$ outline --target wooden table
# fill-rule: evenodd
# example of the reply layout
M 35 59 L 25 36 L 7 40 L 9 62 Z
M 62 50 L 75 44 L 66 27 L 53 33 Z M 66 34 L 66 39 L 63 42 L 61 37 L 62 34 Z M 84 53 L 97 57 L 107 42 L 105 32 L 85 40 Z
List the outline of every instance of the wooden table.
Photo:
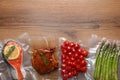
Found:
M 79 39 L 85 42 L 90 38 L 92 34 L 95 34 L 101 37 L 106 37 L 110 39 L 115 39 L 120 40 L 120 0 L 1 0 L 0 3 L 0 38 L 1 40 L 9 38 L 17 38 L 17 36 L 25 32 L 27 32 L 32 36 L 55 36 L 60 37 L 62 36 L 67 38 L 72 39 L 78 40 Z

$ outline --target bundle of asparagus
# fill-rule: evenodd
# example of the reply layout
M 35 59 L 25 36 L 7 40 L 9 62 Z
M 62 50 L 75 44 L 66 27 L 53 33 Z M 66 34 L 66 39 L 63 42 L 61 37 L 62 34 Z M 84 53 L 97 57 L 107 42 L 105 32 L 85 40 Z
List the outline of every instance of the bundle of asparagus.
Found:
M 101 45 L 100 46 L 97 51 L 95 65 L 94 75 L 93 75 L 95 80 L 118 80 L 118 66 L 120 51 L 120 47 L 114 40 L 113 42 L 107 41 L 102 41 Z

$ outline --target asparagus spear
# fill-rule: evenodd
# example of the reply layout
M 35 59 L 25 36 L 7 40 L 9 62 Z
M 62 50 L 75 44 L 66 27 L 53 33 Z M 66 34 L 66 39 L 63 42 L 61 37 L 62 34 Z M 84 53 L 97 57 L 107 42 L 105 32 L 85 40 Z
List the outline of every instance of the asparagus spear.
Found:
M 98 58 L 100 54 L 101 50 L 103 47 L 105 43 L 105 41 L 103 41 L 100 46 L 98 50 L 97 49 L 96 59 L 95 66 L 94 75 L 94 79 L 97 80 L 97 69 L 98 67 L 97 68 L 98 63 L 97 63 L 99 60 L 99 58 Z
M 119 47 L 116 47 L 115 50 L 115 55 L 114 53 L 115 56 L 113 62 L 114 60 L 113 67 L 113 72 L 112 72 L 114 75 L 114 80 L 118 80 L 118 66 L 119 54 L 119 49 L 120 51 Z
M 96 68 L 95 74 L 96 76 L 95 80 L 99 80 L 100 79 L 101 67 L 102 66 L 101 63 L 103 54 L 106 50 L 108 48 L 109 44 L 108 45 L 107 41 L 101 49 L 99 53 L 99 56 L 97 56 L 97 60 L 96 61 L 97 65 L 95 66 Z
M 105 64 L 106 64 L 106 68 L 105 71 L 106 73 L 105 80 L 112 80 L 111 76 L 113 75 L 111 75 L 112 71 L 112 63 L 114 54 L 113 53 L 113 49 L 115 48 L 115 44 L 114 44 L 110 45 L 110 46 L 109 50 L 107 54 L 108 54 L 108 57 Z
M 107 62 L 109 54 L 108 52 L 109 52 L 111 48 L 111 44 L 109 43 L 107 44 L 109 44 L 104 53 L 103 54 L 102 58 L 101 59 L 101 65 L 102 63 L 101 70 L 102 68 L 100 76 L 100 80 L 105 80 L 106 72 L 107 74 L 106 70 L 107 66 Z

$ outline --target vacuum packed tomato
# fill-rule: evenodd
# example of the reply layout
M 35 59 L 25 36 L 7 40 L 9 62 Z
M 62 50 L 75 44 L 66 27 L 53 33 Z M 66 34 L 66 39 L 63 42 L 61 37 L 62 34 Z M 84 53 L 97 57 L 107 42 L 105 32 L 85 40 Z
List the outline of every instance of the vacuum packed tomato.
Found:
M 79 72 L 86 72 L 87 70 L 87 63 L 85 59 L 88 55 L 88 51 L 86 49 L 82 49 L 80 45 L 80 44 L 70 41 L 67 40 L 65 41 L 64 42 L 61 46 L 61 53 L 62 51 L 61 60 L 62 64 L 61 65 L 61 72 L 63 80 L 67 80 L 68 78 L 72 78 L 73 76 L 77 76 Z

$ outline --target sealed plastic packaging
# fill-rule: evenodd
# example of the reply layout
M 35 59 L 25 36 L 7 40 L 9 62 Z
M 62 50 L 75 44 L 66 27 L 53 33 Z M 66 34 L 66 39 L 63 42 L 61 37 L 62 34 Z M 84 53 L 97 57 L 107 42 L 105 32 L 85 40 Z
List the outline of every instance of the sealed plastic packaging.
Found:
M 12 67 L 8 64 L 9 60 L 6 62 L 9 57 L 11 61 L 12 60 L 16 59 L 18 57 L 10 58 L 9 55 L 11 54 L 10 50 L 8 50 L 9 54 L 7 54 L 7 60 L 5 55 L 5 57 L 2 57 L 7 49 L 6 44 L 7 46 L 9 42 L 14 42 L 15 45 L 18 45 L 19 49 L 23 51 L 22 63 L 21 67 L 21 71 L 23 76 L 23 80 L 97 80 L 101 79 L 102 80 L 104 77 L 104 80 L 110 80 L 110 78 L 112 75 L 112 79 L 111 80 L 119 80 L 120 78 L 118 75 L 119 73 L 120 75 L 120 63 L 119 59 L 120 51 L 120 42 L 118 41 L 114 41 L 103 38 L 101 38 L 96 35 L 92 35 L 92 36 L 89 40 L 86 45 L 82 44 L 83 43 L 79 40 L 80 41 L 70 40 L 65 39 L 67 38 L 62 37 L 58 39 L 57 37 L 49 36 L 42 36 L 44 37 L 36 36 L 30 36 L 26 33 L 25 33 L 21 35 L 16 39 L 15 40 L 11 39 L 7 39 L 3 41 L 0 41 L 0 80 L 11 80 L 18 79 L 18 74 L 14 68 L 10 68 Z M 72 52 L 79 53 L 82 49 L 82 52 L 80 52 L 80 55 L 69 52 L 67 52 L 64 50 L 63 45 L 68 43 L 64 43 L 67 41 L 72 44 L 68 45 L 67 46 L 68 51 L 72 48 L 68 47 L 70 46 L 77 45 L 78 46 L 76 50 L 72 49 Z M 62 60 L 68 55 L 64 56 L 63 53 L 68 53 L 69 55 L 74 54 L 71 58 L 72 62 L 72 64 L 70 60 L 67 60 L 67 65 L 71 65 L 65 68 L 65 64 L 64 66 L 63 63 L 65 60 Z M 46 68 L 43 68 L 39 65 L 36 64 L 41 64 L 49 67 Z M 103 44 L 105 44 L 103 49 L 100 49 L 100 48 L 104 41 L 105 43 Z M 112 47 L 114 44 L 116 48 L 112 49 Z M 10 46 L 11 49 L 14 49 L 14 46 Z M 103 52 L 108 54 L 106 58 L 106 54 L 103 55 Z M 109 44 L 110 46 L 105 47 L 106 43 L 107 45 Z M 69 71 L 66 74 L 65 69 Z M 105 66 L 102 62 L 106 63 L 106 65 Z M 115 65 L 119 65 L 119 66 L 113 66 L 113 64 Z M 78 63 L 76 63 L 76 60 L 78 60 Z M 40 67 L 41 70 L 37 69 Z M 114 51 L 115 55 L 111 53 L 113 53 Z M 100 54 L 98 58 L 98 55 L 100 53 L 102 54 Z M 80 61 L 79 59 L 81 58 L 82 60 Z M 84 54 L 82 53 L 86 53 L 86 55 Z M 76 51 L 77 49 L 78 51 L 78 52 Z M 102 68 L 102 69 L 99 68 L 103 67 Z M 82 58 L 81 56 L 82 54 Z M 104 56 L 104 60 L 103 58 Z M 96 62 L 97 60 L 97 64 Z M 71 67 L 72 65 L 72 69 Z
M 43 37 L 37 36 L 32 36 L 30 42 L 31 50 L 31 54 L 32 58 L 31 56 L 32 65 L 34 69 L 37 73 L 37 80 L 58 80 L 58 75 L 59 77 L 58 72 L 58 63 L 59 65 L 58 60 L 58 56 L 59 58 L 58 53 L 58 38 L 53 36 L 48 36 L 44 37 L 43 35 Z
M 29 37 L 27 33 L 25 33 L 21 35 L 15 40 L 11 39 L 7 39 L 3 41 L 0 41 L 0 80 L 9 80 L 7 79 L 12 80 L 16 79 L 21 80 L 37 80 L 36 77 L 35 73 L 36 75 L 36 73 L 32 67 L 31 62 L 31 55 L 29 53 Z
M 89 43 L 90 47 L 89 45 L 89 57 L 87 58 L 88 64 L 88 69 L 86 73 L 85 72 L 85 76 L 86 80 L 119 80 L 120 78 L 119 76 L 120 72 L 120 63 L 119 59 L 120 51 L 120 42 L 116 40 L 110 40 L 105 38 L 101 38 L 96 35 L 92 35 L 91 39 Z
M 62 37 L 60 38 L 59 39 L 59 75 L 60 75 L 58 80 L 84 80 L 85 78 L 85 72 L 86 74 L 88 64 L 87 63 L 87 58 L 89 54 L 88 55 L 87 47 L 84 47 L 86 46 L 82 44 L 81 41 L 67 40 L 66 38 Z

